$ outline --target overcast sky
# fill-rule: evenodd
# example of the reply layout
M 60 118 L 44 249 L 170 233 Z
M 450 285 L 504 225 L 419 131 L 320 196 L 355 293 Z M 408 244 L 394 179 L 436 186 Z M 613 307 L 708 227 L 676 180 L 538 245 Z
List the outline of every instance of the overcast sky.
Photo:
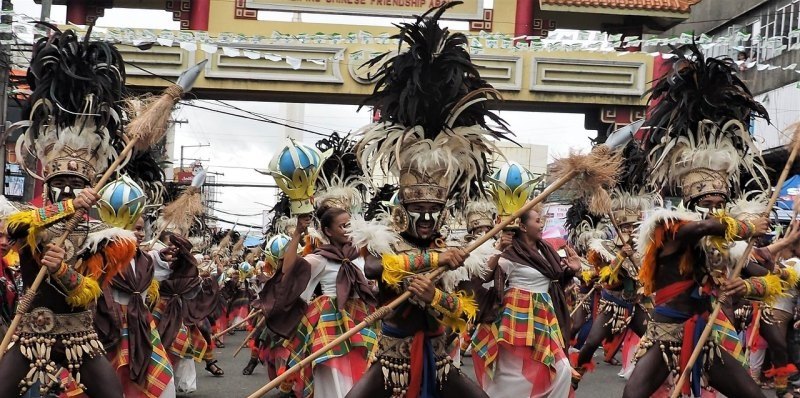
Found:
M 174 159 L 177 166 L 181 145 L 211 144 L 204 148 L 185 148 L 183 157 L 209 159 L 205 164 L 210 171 L 225 173 L 220 179 L 227 183 L 244 183 L 271 184 L 273 179 L 255 172 L 253 168 L 265 169 L 275 150 L 283 146 L 284 127 L 230 116 L 187 106 L 180 106 L 174 115 L 175 120 L 188 122 L 177 126 L 176 130 Z M 500 113 L 509 123 L 519 142 L 549 146 L 549 159 L 568 153 L 571 148 L 586 149 L 590 147 L 588 137 L 595 137 L 595 132 L 584 130 L 584 116 L 580 114 L 556 114 L 507 111 Z M 288 123 L 308 130 L 328 134 L 334 130 L 346 132 L 353 131 L 370 122 L 369 112 L 366 108 L 357 114 L 356 106 L 338 105 L 306 104 L 304 120 Z M 170 12 L 155 10 L 108 9 L 96 26 L 179 30 L 178 23 L 173 21 Z M 258 214 L 267 207 L 258 203 L 273 204 L 276 194 L 275 189 L 247 188 L 222 188 L 216 206 L 221 211 L 240 214 Z M 279 119 L 286 119 L 282 104 L 268 103 L 229 101 L 233 106 Z M 38 19 L 42 9 L 31 0 L 13 0 L 14 10 Z M 63 24 L 66 13 L 66 6 L 53 6 L 50 17 Z M 260 216 L 238 217 L 240 222 L 261 225 Z M 319 137 L 310 133 L 303 133 L 304 143 L 312 145 Z M 224 110 L 222 105 L 199 100 L 196 105 Z M 237 220 L 235 216 L 217 214 L 222 218 Z

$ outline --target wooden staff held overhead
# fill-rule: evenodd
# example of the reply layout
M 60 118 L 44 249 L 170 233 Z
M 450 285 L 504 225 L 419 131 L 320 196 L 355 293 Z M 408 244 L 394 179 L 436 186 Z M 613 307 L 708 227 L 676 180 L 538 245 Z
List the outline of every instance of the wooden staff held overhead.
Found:
M 179 78 L 178 82 L 168 87 L 160 97 L 147 106 L 138 117 L 129 124 L 125 133 L 129 140 L 124 148 L 93 187 L 94 191 L 99 191 L 115 173 L 117 169 L 133 150 L 141 151 L 146 150 L 160 141 L 165 135 L 172 107 L 181 99 L 182 95 L 190 91 L 207 59 L 185 71 Z M 27 313 L 35 295 L 48 272 L 47 267 L 42 266 L 30 288 L 20 300 L 14 317 L 0 345 L 0 359 L 4 355 L 16 330 L 20 324 L 23 314 Z M 85 217 L 86 210 L 81 208 L 76 210 L 66 224 L 64 233 L 53 242 L 58 246 L 63 246 L 69 235 Z
M 708 321 L 685 367 L 682 371 L 681 375 L 672 392 L 671 398 L 677 398 L 680 394 L 683 386 L 687 380 L 690 373 L 712 331 L 714 323 L 718 316 L 721 309 L 721 300 L 718 300 L 714 303 L 712 311 L 708 318 Z M 779 196 L 781 188 L 784 184 L 800 149 L 800 125 L 796 126 L 792 144 L 792 148 L 787 161 L 783 169 L 767 206 L 765 216 L 768 216 L 770 211 L 775 205 Z M 739 277 L 741 271 L 748 261 L 756 240 L 751 237 L 744 252 L 737 262 L 728 279 L 734 279 Z
M 502 232 L 507 226 L 545 200 L 549 195 L 577 177 L 581 177 L 585 185 L 590 184 L 600 189 L 604 186 L 611 186 L 618 170 L 619 162 L 619 157 L 613 155 L 613 147 L 601 145 L 587 155 L 574 154 L 563 160 L 563 167 L 558 178 L 540 194 L 528 202 L 509 217 L 496 225 L 493 229 L 469 244 L 465 249 L 467 254 L 475 250 L 494 236 Z M 353 328 L 343 334 L 299 362 L 252 394 L 247 398 L 259 398 L 278 386 L 292 375 L 311 363 L 325 353 L 346 341 L 361 330 L 392 313 L 395 309 L 411 297 L 412 292 L 406 291 L 388 304 L 378 309 Z M 446 271 L 446 267 L 439 267 L 428 273 L 425 277 L 432 281 L 437 279 Z

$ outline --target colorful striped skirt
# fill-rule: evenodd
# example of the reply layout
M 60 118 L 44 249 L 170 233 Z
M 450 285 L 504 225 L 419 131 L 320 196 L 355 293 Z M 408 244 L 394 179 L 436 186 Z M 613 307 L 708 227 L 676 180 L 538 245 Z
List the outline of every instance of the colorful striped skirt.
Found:
M 348 300 L 343 311 L 337 310 L 335 298 L 327 296 L 320 296 L 311 302 L 293 338 L 284 341 L 285 346 L 288 350 L 289 356 L 286 366 L 291 367 L 360 323 L 374 310 L 358 299 Z M 298 396 L 309 397 L 314 394 L 313 377 L 313 368 L 321 364 L 332 367 L 337 375 L 347 378 L 347 383 L 356 383 L 367 369 L 368 357 L 377 342 L 377 334 L 373 328 L 365 328 L 349 339 L 315 360 L 311 367 L 306 367 L 300 372 L 295 386 Z
M 498 318 L 493 324 L 480 324 L 472 337 L 474 366 L 478 382 L 486 389 L 492 384 L 505 385 L 525 383 L 528 392 L 520 396 L 544 396 L 555 391 L 568 391 L 571 371 L 563 343 L 562 335 L 549 293 L 535 293 L 515 288 L 505 291 L 503 306 Z M 506 376 L 520 379 L 505 381 Z
M 108 358 L 121 380 L 127 398 L 145 397 L 150 398 L 159 398 L 165 390 L 173 377 L 173 371 L 165 350 L 161 342 L 154 319 L 151 316 L 149 320 L 150 328 L 149 340 L 153 348 L 147 370 L 147 374 L 144 385 L 138 385 L 131 380 L 128 366 L 130 361 L 129 350 L 129 336 L 126 306 L 121 306 L 121 340 L 114 351 L 108 353 Z

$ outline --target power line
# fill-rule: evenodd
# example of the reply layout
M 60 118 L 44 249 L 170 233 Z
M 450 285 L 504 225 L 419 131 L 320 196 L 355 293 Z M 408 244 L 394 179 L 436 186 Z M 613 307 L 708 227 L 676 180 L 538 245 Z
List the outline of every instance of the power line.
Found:
M 325 137 L 329 137 L 333 134 L 327 134 L 318 132 L 276 121 L 267 116 L 246 110 L 220 100 L 215 100 L 218 102 L 226 106 L 239 111 L 253 115 L 254 117 L 250 117 L 221 110 L 205 107 L 187 102 L 181 101 L 182 104 L 188 106 L 240 118 L 274 124 L 299 131 Z M 124 61 L 126 65 L 130 65 L 148 74 L 174 84 L 172 80 L 153 72 L 134 63 L 126 61 Z M 304 124 L 303 122 L 296 121 L 292 121 L 293 123 Z M 332 128 L 331 130 L 335 132 Z
M 210 209 L 216 212 L 219 212 L 228 215 L 240 217 L 251 217 L 262 216 L 263 214 L 264 213 L 246 214 L 240 214 L 229 212 L 209 206 L 208 205 L 209 209 Z

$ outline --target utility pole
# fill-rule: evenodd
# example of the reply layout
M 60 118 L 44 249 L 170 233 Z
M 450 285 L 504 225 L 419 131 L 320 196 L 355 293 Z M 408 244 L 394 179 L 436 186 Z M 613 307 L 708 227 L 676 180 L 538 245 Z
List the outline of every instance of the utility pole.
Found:
M 42 0 L 41 3 L 41 11 L 40 20 L 43 21 L 47 21 L 50 17 L 51 12 L 51 8 L 53 1 L 51 0 Z
M 210 144 L 200 144 L 196 145 L 191 145 L 181 146 L 180 166 L 180 170 L 183 171 L 184 163 L 184 148 L 195 148 L 206 147 L 210 147 Z

